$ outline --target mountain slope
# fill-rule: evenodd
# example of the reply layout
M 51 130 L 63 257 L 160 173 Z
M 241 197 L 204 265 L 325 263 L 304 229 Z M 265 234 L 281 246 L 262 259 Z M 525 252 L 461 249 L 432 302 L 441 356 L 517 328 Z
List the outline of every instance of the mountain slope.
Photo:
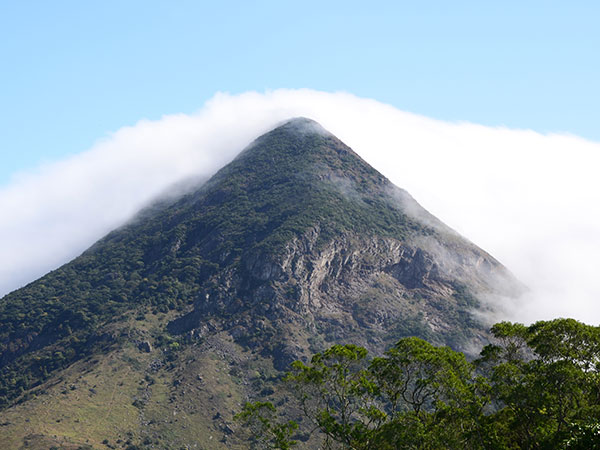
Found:
M 48 395 L 56 402 L 54 388 L 87 371 L 103 378 L 107 369 L 97 369 L 112 358 L 115 373 L 136 373 L 146 385 L 146 394 L 123 389 L 129 417 L 110 436 L 124 436 L 128 430 L 140 442 L 147 431 L 159 435 L 167 433 L 148 425 L 147 415 L 154 414 L 154 424 L 160 423 L 166 401 L 181 409 L 196 408 L 177 396 L 200 381 L 204 388 L 195 390 L 194 401 L 220 407 L 212 416 L 196 411 L 195 428 L 227 436 L 226 419 L 239 401 L 265 389 L 278 370 L 285 370 L 290 362 L 335 342 L 354 342 L 379 353 L 400 337 L 414 335 L 465 350 L 485 341 L 485 327 L 471 314 L 485 296 L 515 296 L 520 286 L 496 260 L 449 229 L 327 131 L 308 119 L 293 119 L 259 138 L 205 184 L 177 200 L 160 202 L 140 213 L 131 223 L 109 234 L 72 262 L 0 300 L 0 404 L 7 407 L 20 398 L 21 404 L 5 412 L 23 427 L 13 427 L 18 441 L 25 430 L 19 410 L 36 404 L 33 393 Z M 225 387 L 229 390 L 218 402 L 213 397 Z M 162 389 L 162 401 L 148 394 Z M 179 436 L 200 439 L 181 429 Z M 169 445 L 188 445 L 172 437 Z M 211 374 L 213 382 L 208 388 L 205 374 Z M 96 383 L 96 393 L 108 387 Z

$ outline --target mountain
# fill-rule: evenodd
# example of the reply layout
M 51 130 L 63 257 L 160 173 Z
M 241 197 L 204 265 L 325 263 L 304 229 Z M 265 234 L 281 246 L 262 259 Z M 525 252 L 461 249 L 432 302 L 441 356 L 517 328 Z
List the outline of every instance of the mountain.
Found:
M 487 341 L 486 323 L 480 322 L 490 299 L 516 296 L 522 287 L 500 263 L 427 212 L 405 191 L 398 188 L 312 119 L 292 119 L 257 139 L 208 181 L 180 198 L 159 201 L 139 213 L 134 220 L 106 236 L 73 261 L 0 300 L 0 432 L 9 448 L 62 447 L 124 448 L 133 445 L 160 448 L 212 448 L 236 446 L 232 417 L 245 399 L 274 394 L 271 385 L 291 363 L 335 343 L 356 343 L 378 354 L 403 336 L 417 336 L 470 353 Z

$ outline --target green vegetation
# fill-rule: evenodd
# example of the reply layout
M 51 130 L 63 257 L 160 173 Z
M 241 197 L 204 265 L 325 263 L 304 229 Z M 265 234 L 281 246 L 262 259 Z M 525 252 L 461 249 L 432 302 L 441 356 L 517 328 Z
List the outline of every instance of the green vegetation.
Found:
M 366 349 L 352 345 L 336 345 L 325 351 L 314 355 L 309 365 L 296 361 L 285 379 L 286 386 L 293 391 L 305 419 L 320 433 L 322 448 L 363 449 L 517 449 L 589 449 L 600 448 L 600 327 L 589 326 L 569 318 L 538 322 L 528 327 L 503 321 L 491 328 L 496 342 L 485 347 L 479 359 L 469 363 L 462 354 L 445 347 L 436 347 L 418 338 L 403 338 L 383 356 L 369 360 Z M 293 439 L 296 424 L 288 420 L 280 422 L 272 404 L 265 402 L 247 403 L 237 419 L 253 427 L 253 444 L 266 448 L 289 448 L 297 444 Z

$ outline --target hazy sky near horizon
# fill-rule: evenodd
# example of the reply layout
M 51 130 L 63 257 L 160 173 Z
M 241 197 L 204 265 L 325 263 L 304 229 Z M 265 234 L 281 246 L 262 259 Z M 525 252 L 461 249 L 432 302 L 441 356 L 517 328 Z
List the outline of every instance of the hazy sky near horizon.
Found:
M 532 300 L 512 311 L 529 320 L 556 315 L 570 315 L 600 323 L 595 257 L 600 251 L 600 187 L 595 172 L 600 165 L 600 58 L 596 57 L 600 46 L 600 3 L 590 1 L 422 2 L 280 2 L 110 1 L 100 2 L 0 2 L 0 207 L 4 215 L 0 224 L 0 296 L 72 258 L 171 183 L 195 173 L 208 175 L 225 163 L 250 140 L 280 120 L 302 113 L 318 120 L 439 217 L 496 256 L 535 290 Z

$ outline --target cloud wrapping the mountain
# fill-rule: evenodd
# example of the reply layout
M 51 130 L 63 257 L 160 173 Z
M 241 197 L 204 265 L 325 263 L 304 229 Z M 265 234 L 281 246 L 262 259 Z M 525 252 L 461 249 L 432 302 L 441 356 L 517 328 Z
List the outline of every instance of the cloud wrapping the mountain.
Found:
M 405 112 L 388 105 L 344 93 L 327 93 L 309 90 L 278 90 L 265 93 L 251 92 L 239 95 L 217 94 L 194 115 L 168 115 L 157 121 L 144 120 L 111 134 L 83 153 L 17 175 L 0 192 L 0 209 L 5 214 L 0 226 L 0 296 L 17 288 L 78 255 L 107 232 L 128 220 L 135 212 L 180 180 L 195 176 L 208 177 L 234 157 L 249 142 L 285 119 L 301 115 L 315 119 L 400 187 L 409 191 L 427 210 L 503 262 L 517 277 L 532 289 L 524 300 L 506 307 L 508 318 L 526 321 L 567 315 L 591 323 L 600 323 L 600 285 L 597 281 L 597 256 L 600 252 L 600 178 L 596 173 L 600 164 L 600 144 L 573 136 L 556 134 L 544 135 L 532 131 L 483 126 L 470 123 L 449 123 Z

